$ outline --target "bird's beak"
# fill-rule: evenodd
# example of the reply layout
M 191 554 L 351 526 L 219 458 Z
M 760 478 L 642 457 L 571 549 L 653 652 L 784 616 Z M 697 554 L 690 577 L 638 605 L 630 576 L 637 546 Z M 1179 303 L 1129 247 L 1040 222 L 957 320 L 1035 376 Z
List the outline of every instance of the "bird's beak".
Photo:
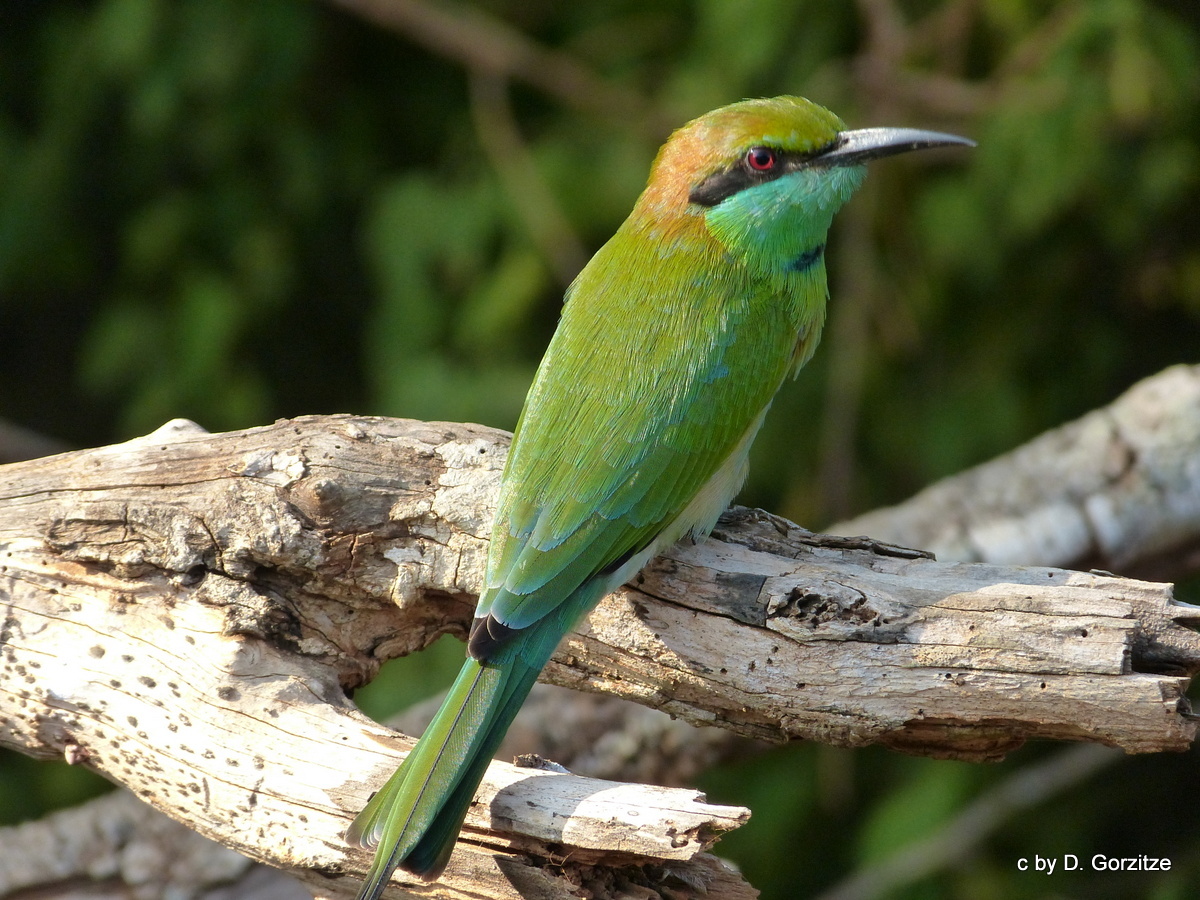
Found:
M 916 150 L 953 145 L 975 147 L 975 142 L 957 135 L 918 129 L 882 127 L 852 130 L 841 132 L 833 144 L 825 151 L 810 160 L 812 164 L 828 166 L 840 166 L 859 165 L 870 160 Z

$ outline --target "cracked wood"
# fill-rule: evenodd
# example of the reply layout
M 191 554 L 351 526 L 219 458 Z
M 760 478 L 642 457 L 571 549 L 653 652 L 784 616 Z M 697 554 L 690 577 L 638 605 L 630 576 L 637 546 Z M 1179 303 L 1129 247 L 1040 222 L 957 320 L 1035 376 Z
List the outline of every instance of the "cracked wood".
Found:
M 131 787 L 139 796 L 228 846 L 291 869 L 329 894 L 352 892 L 334 876 L 363 870 L 366 860 L 342 847 L 339 834 L 406 745 L 356 712 L 344 693 L 370 678 L 383 659 L 420 649 L 446 631 L 462 635 L 474 604 L 507 435 L 477 426 L 334 416 L 301 418 L 242 432 L 212 435 L 178 422 L 134 442 L 0 467 L 0 741 L 37 756 L 65 755 Z M 999 757 L 1030 737 L 1097 741 L 1136 752 L 1187 748 L 1196 733 L 1183 693 L 1200 657 L 1191 608 L 1173 602 L 1169 585 L 1047 568 L 945 563 L 875 541 L 816 536 L 767 514 L 738 509 L 724 519 L 712 540 L 679 546 L 601 604 L 578 634 L 567 638 L 546 674 L 549 681 L 632 698 L 686 719 L 772 740 L 807 738 L 854 746 L 878 741 L 909 752 L 974 759 Z M 508 896 L 515 878 L 556 879 L 571 866 L 620 868 L 653 888 L 653 859 L 699 867 L 712 896 L 747 896 L 748 887 L 704 854 L 718 834 L 745 821 L 746 810 L 708 805 L 694 792 L 624 786 L 623 795 L 612 784 L 497 764 L 488 772 L 448 878 L 435 887 L 409 886 L 424 896 Z

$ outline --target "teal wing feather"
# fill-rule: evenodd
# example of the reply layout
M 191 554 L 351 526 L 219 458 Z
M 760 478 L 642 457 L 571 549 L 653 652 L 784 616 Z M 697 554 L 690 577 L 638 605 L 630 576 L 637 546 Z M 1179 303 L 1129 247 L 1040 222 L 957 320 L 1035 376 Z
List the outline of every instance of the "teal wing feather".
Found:
M 562 319 L 531 390 L 508 460 L 489 559 L 487 586 L 476 612 L 517 630 L 538 620 L 587 579 L 615 571 L 623 562 L 654 543 L 672 523 L 680 533 L 711 528 L 711 522 L 676 522 L 678 517 L 755 425 L 791 366 L 798 335 L 819 332 L 824 312 L 824 281 L 786 272 L 774 280 L 752 277 L 737 265 L 715 265 L 712 246 L 698 245 L 694 254 L 677 252 L 664 259 L 635 245 L 646 237 L 626 227 L 600 251 L 569 292 Z

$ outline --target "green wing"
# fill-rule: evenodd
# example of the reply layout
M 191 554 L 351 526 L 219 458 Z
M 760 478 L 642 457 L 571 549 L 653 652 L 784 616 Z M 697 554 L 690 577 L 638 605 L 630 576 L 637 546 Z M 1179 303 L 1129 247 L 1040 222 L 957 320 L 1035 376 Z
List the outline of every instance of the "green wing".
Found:
M 693 253 L 677 252 L 664 259 L 645 235 L 625 227 L 601 250 L 569 291 L 562 319 L 533 385 L 509 455 L 490 552 L 486 588 L 476 612 L 513 629 L 523 628 L 550 612 L 582 584 L 600 575 L 609 577 L 674 524 L 675 537 L 713 523 L 676 521 L 758 422 L 791 365 L 798 337 L 819 332 L 824 312 L 824 280 L 789 273 L 769 281 L 753 280 L 743 268 L 712 258 L 712 246 L 698 241 Z

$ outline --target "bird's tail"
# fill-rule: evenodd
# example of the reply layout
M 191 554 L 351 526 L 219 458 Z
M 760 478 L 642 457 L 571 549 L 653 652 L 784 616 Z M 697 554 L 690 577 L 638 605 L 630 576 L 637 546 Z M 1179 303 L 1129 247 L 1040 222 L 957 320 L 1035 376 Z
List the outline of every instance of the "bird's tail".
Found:
M 345 836 L 348 843 L 377 851 L 358 900 L 377 900 L 398 865 L 426 880 L 436 878 L 446 865 L 470 803 L 487 766 L 541 669 L 506 647 L 495 660 L 484 663 L 468 658 L 442 705 L 416 746 L 353 822 Z

